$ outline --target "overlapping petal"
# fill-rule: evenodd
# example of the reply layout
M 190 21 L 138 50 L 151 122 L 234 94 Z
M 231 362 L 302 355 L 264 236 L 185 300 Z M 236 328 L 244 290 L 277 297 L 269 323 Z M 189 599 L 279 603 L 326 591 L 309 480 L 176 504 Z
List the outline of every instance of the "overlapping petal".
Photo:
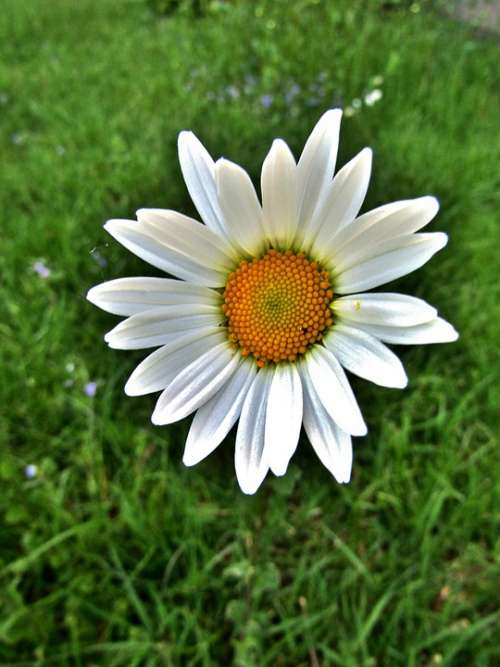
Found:
M 184 332 L 174 340 L 147 356 L 135 369 L 125 385 L 125 393 L 130 396 L 138 396 L 164 390 L 174 379 L 177 375 L 194 361 L 206 353 L 207 350 L 226 341 L 226 334 L 218 327 L 203 327 Z
M 298 233 L 301 240 L 308 240 L 315 210 L 320 206 L 333 177 L 337 157 L 339 138 L 340 125 L 342 113 L 341 109 L 334 109 L 326 112 L 320 119 L 313 130 L 306 143 L 297 166 L 299 219 L 299 226 Z
M 217 189 L 220 205 L 225 221 L 227 233 L 233 244 L 251 256 L 258 256 L 265 247 L 265 243 L 262 219 L 262 209 L 252 182 L 246 171 L 231 161 L 224 159 L 219 159 L 216 164 L 215 170 Z
M 372 157 L 371 149 L 365 148 L 339 171 L 328 188 L 321 205 L 316 211 L 311 226 L 311 235 L 314 239 L 313 248 L 316 255 L 322 259 L 327 257 L 331 250 L 329 241 L 356 218 L 363 203 L 368 187 L 371 173 Z
M 370 324 L 358 324 L 357 327 L 383 341 L 391 344 L 410 345 L 455 342 L 459 337 L 458 333 L 452 325 L 444 319 L 438 317 L 434 319 L 419 325 L 408 327 L 389 326 Z
M 423 228 L 434 218 L 439 209 L 439 204 L 436 198 L 431 196 L 425 196 L 420 198 L 399 201 L 384 205 L 364 214 L 349 224 L 336 231 L 330 238 L 325 240 L 323 251 L 331 255 L 340 255 L 345 252 L 352 253 L 352 248 L 360 243 L 366 247 L 384 240 L 411 234 Z
M 317 346 L 312 349 L 300 364 L 304 373 L 312 383 L 326 411 L 342 430 L 352 435 L 366 435 L 367 429 L 349 383 L 341 366 L 333 354 L 322 346 Z
M 164 306 L 137 313 L 122 321 L 105 335 L 105 340 L 111 348 L 120 349 L 141 349 L 160 346 L 170 342 L 181 336 L 187 331 L 201 327 L 216 326 L 224 321 L 224 316 L 220 307 L 216 305 L 196 304 L 185 304 L 181 305 Z
M 403 367 L 397 356 L 376 338 L 364 331 L 339 323 L 325 338 L 325 345 L 334 355 L 342 365 L 346 369 L 358 376 L 385 387 L 404 388 L 408 381 Z
M 93 304 L 110 313 L 123 316 L 130 316 L 144 311 L 163 306 L 172 306 L 191 303 L 209 305 L 218 305 L 221 301 L 221 295 L 215 290 L 173 279 L 149 277 L 131 277 L 107 281 L 90 289 L 86 298 Z
M 302 420 L 303 406 L 302 385 L 299 373 L 295 365 L 277 365 L 274 370 L 269 393 L 265 429 L 265 445 L 264 456 L 274 474 L 280 476 L 285 474 L 289 462 L 298 444 Z
M 368 324 L 398 326 L 413 326 L 427 322 L 437 317 L 437 310 L 426 302 L 418 298 L 398 293 L 360 293 L 338 298 L 332 303 L 332 309 L 337 319 L 343 322 L 356 326 L 360 324 Z
M 208 152 L 194 134 L 189 131 L 184 131 L 179 134 L 178 143 L 179 160 L 183 176 L 189 193 L 202 219 L 207 226 L 222 237 L 227 237 L 224 221 L 219 204 L 215 179 L 215 164 Z
M 209 400 L 230 378 L 241 362 L 241 356 L 225 341 L 207 350 L 201 357 L 196 359 L 180 373 L 167 387 L 160 396 L 152 416 L 152 422 L 157 425 L 163 425 L 175 422 L 187 416 Z
M 243 405 L 238 426 L 235 449 L 235 466 L 236 474 L 241 490 L 247 494 L 254 494 L 262 483 L 269 469 L 269 465 L 264 456 L 265 430 L 267 407 L 267 402 L 273 375 L 268 369 L 264 368 L 257 373 L 248 392 Z
M 297 233 L 298 215 L 297 167 L 293 155 L 284 141 L 277 139 L 273 143 L 271 148 L 264 161 L 262 168 L 261 181 L 263 216 L 263 225 L 266 236 L 274 247 L 287 249 L 291 247 Z
M 113 219 L 107 222 L 104 226 L 109 233 L 126 248 L 139 257 L 153 266 L 184 280 L 197 284 L 212 287 L 220 287 L 224 285 L 226 276 L 224 272 L 207 266 L 175 248 L 165 244 L 153 228 L 137 221 Z
M 186 466 L 192 466 L 205 458 L 219 445 L 229 432 L 239 417 L 243 403 L 257 372 L 257 366 L 250 360 L 244 360 L 232 376 L 222 388 L 197 411 L 190 428 L 185 447 L 183 461 Z
M 137 218 L 145 227 L 150 229 L 152 234 L 169 248 L 177 252 L 195 259 L 202 265 L 223 272 L 230 270 L 238 258 L 237 253 L 224 238 L 196 220 L 172 210 L 162 209 L 149 209 L 143 208 L 136 212 Z
M 340 428 L 331 417 L 323 405 L 313 384 L 307 373 L 300 367 L 304 390 L 304 402 L 303 421 L 306 434 L 319 459 L 339 483 L 349 483 L 353 457 L 351 436 Z
M 361 247 L 356 261 L 345 260 L 347 267 L 339 271 L 335 278 L 335 291 L 340 294 L 348 294 L 376 287 L 406 275 L 419 268 L 427 262 L 432 256 L 446 245 L 448 239 L 446 234 L 439 232 L 428 234 L 412 234 L 381 242 L 373 246 L 365 246 Z

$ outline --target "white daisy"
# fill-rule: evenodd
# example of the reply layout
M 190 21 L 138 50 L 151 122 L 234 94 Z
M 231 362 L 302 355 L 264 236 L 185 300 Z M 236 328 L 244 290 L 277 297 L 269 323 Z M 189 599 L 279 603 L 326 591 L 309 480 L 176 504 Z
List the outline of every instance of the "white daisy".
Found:
M 385 344 L 449 343 L 458 337 L 453 327 L 438 316 L 436 309 L 417 298 L 396 293 L 364 292 L 407 274 L 423 265 L 448 242 L 445 233 L 416 233 L 436 216 L 439 202 L 428 196 L 384 205 L 358 217 L 370 177 L 372 153 L 367 147 L 335 174 L 341 110 L 335 109 L 323 114 L 309 138 L 297 164 L 285 141 L 275 140 L 263 164 L 261 178 L 262 206 L 246 171 L 224 158 L 215 162 L 191 131 L 179 133 L 179 160 L 189 192 L 204 224 L 169 209 L 139 209 L 136 220 L 107 221 L 105 229 L 135 255 L 176 278 L 123 278 L 92 287 L 87 298 L 105 311 L 127 317 L 104 337 L 110 347 L 119 349 L 158 348 L 141 362 L 124 387 L 130 397 L 161 391 L 151 419 L 155 425 L 171 424 L 195 412 L 182 459 L 188 467 L 202 460 L 222 442 L 238 419 L 235 453 L 236 476 L 243 492 L 253 494 L 269 471 L 283 476 L 297 445 L 302 424 L 318 457 L 339 483 L 349 482 L 352 462 L 351 436 L 364 436 L 367 429 L 343 368 L 384 387 L 406 387 L 407 378 L 401 362 Z

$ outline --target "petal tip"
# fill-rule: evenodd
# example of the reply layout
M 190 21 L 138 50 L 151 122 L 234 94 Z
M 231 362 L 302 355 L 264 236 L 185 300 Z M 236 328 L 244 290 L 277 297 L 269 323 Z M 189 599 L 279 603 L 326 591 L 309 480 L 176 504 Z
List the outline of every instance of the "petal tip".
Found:
M 434 324 L 435 334 L 434 338 L 431 339 L 427 342 L 434 343 L 448 343 L 457 341 L 459 337 L 458 331 L 454 328 L 452 324 L 440 317 L 429 324 Z
M 103 227 L 109 234 L 115 238 L 116 238 L 116 236 L 119 232 L 119 228 L 120 224 L 122 221 L 118 219 L 110 219 L 104 223 Z
M 187 467 L 192 467 L 196 465 L 199 462 L 198 459 L 188 454 L 184 454 L 182 461 L 183 465 Z
M 440 206 L 439 200 L 434 196 L 432 195 L 428 195 L 424 197 L 423 198 L 423 199 L 428 206 L 431 213 L 432 212 L 433 217 L 436 215 L 439 210 Z
M 401 389 L 405 389 L 408 385 L 408 378 L 405 373 L 404 375 L 397 379 L 394 385 L 394 388 Z
M 449 323 L 448 322 L 449 330 L 449 338 L 448 342 L 456 342 L 460 337 L 460 335 L 458 331 Z
M 151 417 L 151 421 L 153 425 L 159 426 L 164 425 L 165 422 L 164 422 L 159 413 L 155 410 L 152 414 Z
M 138 389 L 134 380 L 130 379 L 129 379 L 125 385 L 124 388 L 124 392 L 127 396 L 132 397 L 139 396 Z
M 98 294 L 97 290 L 98 286 L 94 286 L 88 290 L 85 298 L 94 305 L 98 305 L 97 300 L 98 302 Z
M 240 470 L 236 466 L 236 476 L 238 484 L 242 492 L 246 495 L 254 495 L 260 487 L 264 480 L 268 470 L 268 467 L 263 474 L 255 475 L 249 474 L 244 472 Z
M 249 495 L 249 496 L 253 495 L 257 492 L 258 488 L 253 485 L 242 484 L 241 480 L 240 482 L 239 480 L 239 485 L 241 490 L 245 495 Z
M 215 165 L 216 175 L 220 174 L 220 172 L 233 171 L 233 172 L 238 171 L 242 168 L 241 167 L 227 158 L 221 157 L 216 160 Z
M 327 110 L 322 116 L 320 120 L 332 120 L 339 121 L 343 114 L 343 109 L 339 107 L 335 107 Z
M 191 138 L 195 136 L 194 135 L 192 131 L 188 130 L 181 130 L 183 131 L 179 132 L 178 139 L 178 145 L 180 146 L 186 142 L 191 140 Z
M 363 437 L 367 435 L 368 431 L 366 424 L 363 422 L 354 428 L 355 427 L 353 427 L 351 435 L 354 436 L 359 437 Z
M 447 244 L 449 239 L 447 234 L 444 232 L 436 232 L 436 245 L 438 246 L 438 250 L 444 248 Z
M 274 462 L 270 467 L 271 470 L 273 474 L 277 477 L 281 477 L 285 475 L 288 467 L 288 462 Z
M 140 207 L 142 208 L 137 209 L 135 213 L 138 220 L 148 214 L 148 211 L 152 210 L 144 207 Z

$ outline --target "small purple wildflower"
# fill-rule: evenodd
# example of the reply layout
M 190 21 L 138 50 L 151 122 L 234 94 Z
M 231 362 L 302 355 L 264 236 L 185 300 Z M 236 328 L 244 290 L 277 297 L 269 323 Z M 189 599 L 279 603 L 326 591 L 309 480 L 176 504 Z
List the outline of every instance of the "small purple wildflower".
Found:
M 94 248 L 90 253 L 95 262 L 102 268 L 106 267 L 107 265 L 107 261 L 103 255 L 95 248 Z
M 38 467 L 34 464 L 30 464 L 25 467 L 25 474 L 26 478 L 31 479 L 32 479 L 36 478 L 38 470 Z
M 50 276 L 51 271 L 50 270 L 44 263 L 40 261 L 36 261 L 33 265 L 33 269 L 41 278 L 46 279 Z
M 97 383 L 95 382 L 89 382 L 85 384 L 84 388 L 84 392 L 86 396 L 91 397 L 95 396 L 97 389 Z
M 265 94 L 261 96 L 260 100 L 262 107 L 266 108 L 267 109 L 272 105 L 273 101 L 273 96 L 269 94 Z

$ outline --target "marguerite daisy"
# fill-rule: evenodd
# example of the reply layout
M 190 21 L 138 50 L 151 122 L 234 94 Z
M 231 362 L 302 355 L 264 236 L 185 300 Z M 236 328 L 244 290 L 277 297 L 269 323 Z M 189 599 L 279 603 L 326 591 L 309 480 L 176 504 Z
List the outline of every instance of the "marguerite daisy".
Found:
M 189 467 L 211 454 L 238 420 L 234 463 L 238 481 L 244 493 L 254 494 L 269 470 L 283 476 L 297 445 L 302 424 L 320 460 L 340 483 L 349 482 L 352 462 L 351 436 L 365 436 L 367 429 L 343 368 L 384 387 L 406 387 L 407 378 L 401 362 L 384 343 L 405 344 L 448 342 L 458 338 L 454 328 L 438 316 L 436 309 L 417 298 L 396 293 L 364 292 L 418 269 L 448 242 L 445 233 L 418 233 L 439 211 L 436 199 L 428 196 L 384 205 L 358 217 L 370 178 L 372 151 L 366 147 L 334 176 L 341 113 L 337 108 L 324 113 L 309 138 L 297 164 L 285 141 L 275 140 L 263 164 L 261 179 L 262 206 L 246 171 L 224 158 L 215 162 L 191 131 L 179 133 L 179 156 L 183 177 L 204 224 L 169 209 L 139 209 L 136 221 L 115 219 L 105 223 L 105 229 L 132 253 L 176 278 L 122 278 L 91 288 L 87 299 L 110 313 L 127 317 L 104 337 L 110 347 L 120 349 L 159 348 L 141 361 L 124 387 L 130 397 L 161 391 L 152 418 L 154 425 L 170 424 L 195 412 L 182 459 Z

